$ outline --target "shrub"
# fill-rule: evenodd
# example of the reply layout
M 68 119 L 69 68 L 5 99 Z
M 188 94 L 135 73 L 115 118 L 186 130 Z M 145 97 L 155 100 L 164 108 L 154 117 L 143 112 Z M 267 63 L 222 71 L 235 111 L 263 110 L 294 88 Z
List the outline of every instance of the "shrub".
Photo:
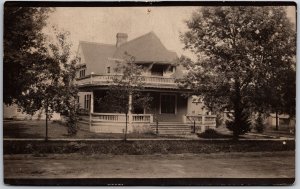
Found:
M 263 132 L 265 128 L 264 123 L 263 125 L 263 120 L 261 114 L 262 113 L 259 113 L 257 119 L 255 120 L 255 124 L 254 128 L 257 132 L 262 133 L 263 133 Z
M 197 133 L 198 137 L 203 138 L 226 138 L 230 137 L 229 135 L 225 135 L 217 132 L 216 130 L 212 129 L 208 129 L 206 130 L 202 133 L 198 133 L 198 135 Z
M 71 109 L 67 118 L 67 122 L 68 132 L 69 135 L 76 135 L 76 134 L 78 130 L 78 126 L 77 122 L 78 120 L 78 116 L 76 110 L 77 109 Z
M 229 121 L 226 122 L 226 127 L 231 131 L 232 131 L 238 135 L 243 135 L 248 132 L 250 132 L 252 128 L 251 127 L 251 121 L 249 119 L 249 113 L 247 112 L 242 111 L 240 114 L 240 119 L 237 120 L 233 119 Z

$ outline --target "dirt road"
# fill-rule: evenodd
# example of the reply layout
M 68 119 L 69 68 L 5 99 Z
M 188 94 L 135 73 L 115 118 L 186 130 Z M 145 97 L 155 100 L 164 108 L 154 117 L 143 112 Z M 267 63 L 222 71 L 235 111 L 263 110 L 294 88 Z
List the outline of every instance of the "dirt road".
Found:
M 161 154 L 153 155 L 92 155 L 70 154 L 50 154 L 43 157 L 35 157 L 32 155 L 4 155 L 4 177 L 7 178 L 291 178 L 295 177 L 295 156 L 294 152 L 269 152 L 267 153 L 255 152 L 249 153 L 228 153 L 206 154 L 178 154 L 174 155 L 170 154 L 166 155 Z

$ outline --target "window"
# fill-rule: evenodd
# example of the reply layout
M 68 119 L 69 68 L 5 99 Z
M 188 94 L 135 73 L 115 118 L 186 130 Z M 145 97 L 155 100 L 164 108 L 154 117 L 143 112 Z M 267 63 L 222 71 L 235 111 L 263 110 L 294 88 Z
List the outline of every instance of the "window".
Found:
M 89 110 L 90 110 L 90 109 L 91 95 L 90 94 L 86 95 L 84 97 L 84 109 Z
M 80 79 L 82 77 L 85 77 L 85 68 L 84 70 L 80 70 L 79 75 Z
M 107 73 L 110 74 L 111 70 L 110 71 L 110 67 L 107 67 Z
M 176 113 L 176 95 L 161 95 L 161 113 L 174 114 Z
M 164 68 L 163 66 L 159 65 L 153 65 L 152 69 L 151 70 L 151 75 L 158 76 L 163 76 Z

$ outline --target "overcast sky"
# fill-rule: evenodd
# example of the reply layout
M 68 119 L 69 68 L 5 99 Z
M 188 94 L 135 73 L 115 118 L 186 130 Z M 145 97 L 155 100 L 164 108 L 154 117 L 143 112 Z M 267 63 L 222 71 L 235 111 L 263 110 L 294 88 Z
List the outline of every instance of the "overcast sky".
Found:
M 180 32 L 185 32 L 187 29 L 184 20 L 189 19 L 193 11 L 200 7 L 128 7 L 130 8 L 118 7 L 111 8 L 105 7 L 57 7 L 55 12 L 51 14 L 48 21 L 48 25 L 55 25 L 59 28 L 70 32 L 71 34 L 70 38 L 73 45 L 72 50 L 75 54 L 77 50 L 79 41 L 88 41 L 109 44 L 115 44 L 116 38 L 116 33 L 121 32 L 129 34 L 128 40 L 130 40 L 147 33 L 151 31 L 155 32 L 167 49 L 171 50 L 176 52 L 178 56 L 184 54 L 189 56 L 191 54 L 182 50 L 183 46 L 179 38 Z M 288 16 L 295 24 L 295 11 L 294 7 L 288 7 Z

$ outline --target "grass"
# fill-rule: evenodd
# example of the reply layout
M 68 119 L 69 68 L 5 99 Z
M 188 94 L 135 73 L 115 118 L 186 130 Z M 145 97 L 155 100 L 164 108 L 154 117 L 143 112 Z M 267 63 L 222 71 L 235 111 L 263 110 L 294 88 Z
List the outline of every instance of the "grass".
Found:
M 17 121 L 15 120 L 5 120 L 3 123 L 3 138 L 28 138 L 26 139 L 34 138 L 38 138 L 42 139 L 45 138 L 45 121 L 43 120 L 39 121 L 35 120 L 30 121 L 30 120 Z M 79 129 L 76 135 L 70 136 L 67 132 L 67 127 L 59 122 L 55 121 L 49 121 L 48 126 L 48 136 L 50 139 L 53 138 L 62 139 L 66 138 L 73 139 L 124 139 L 124 133 L 94 133 L 83 129 Z M 296 135 L 290 133 L 282 128 L 278 131 L 276 131 L 272 128 L 266 127 L 266 130 L 262 134 L 258 133 L 260 135 L 252 135 L 256 132 L 252 132 L 248 135 L 241 135 L 240 138 L 251 139 L 259 139 L 287 137 L 293 137 Z M 199 138 L 210 139 L 230 139 L 232 136 L 232 132 L 230 132 L 225 128 L 217 128 L 216 131 L 209 133 L 206 132 L 197 134 Z M 186 136 L 161 135 L 157 135 L 153 133 L 127 133 L 127 138 L 131 139 L 135 138 L 148 139 L 159 139 L 170 138 L 168 139 L 177 138 L 185 138 Z
M 41 154 L 54 153 L 58 154 L 67 153 L 80 153 L 88 155 L 95 154 L 112 154 L 116 155 L 125 154 L 139 155 L 148 154 L 171 154 L 194 153 L 198 154 L 201 153 L 236 152 L 252 152 L 295 151 L 295 141 L 285 141 L 285 144 L 281 141 L 241 141 L 235 142 L 228 140 L 218 140 L 220 141 L 212 140 L 199 141 L 193 140 L 194 141 L 162 140 L 159 141 L 155 140 L 146 140 L 144 141 L 84 141 L 78 142 L 56 141 L 4 141 L 3 146 L 4 154 L 34 154 L 36 155 Z
M 3 122 L 3 137 L 6 138 L 45 138 L 45 120 L 19 121 L 9 121 L 7 120 Z M 70 136 L 67 132 L 67 127 L 59 122 L 53 121 L 48 121 L 48 138 L 61 138 L 84 139 L 94 139 L 98 138 L 103 139 L 124 139 L 124 133 L 95 133 L 85 130 L 79 129 L 76 135 Z M 183 138 L 179 136 L 172 136 L 168 135 L 164 136 L 151 133 L 129 133 L 126 138 Z

